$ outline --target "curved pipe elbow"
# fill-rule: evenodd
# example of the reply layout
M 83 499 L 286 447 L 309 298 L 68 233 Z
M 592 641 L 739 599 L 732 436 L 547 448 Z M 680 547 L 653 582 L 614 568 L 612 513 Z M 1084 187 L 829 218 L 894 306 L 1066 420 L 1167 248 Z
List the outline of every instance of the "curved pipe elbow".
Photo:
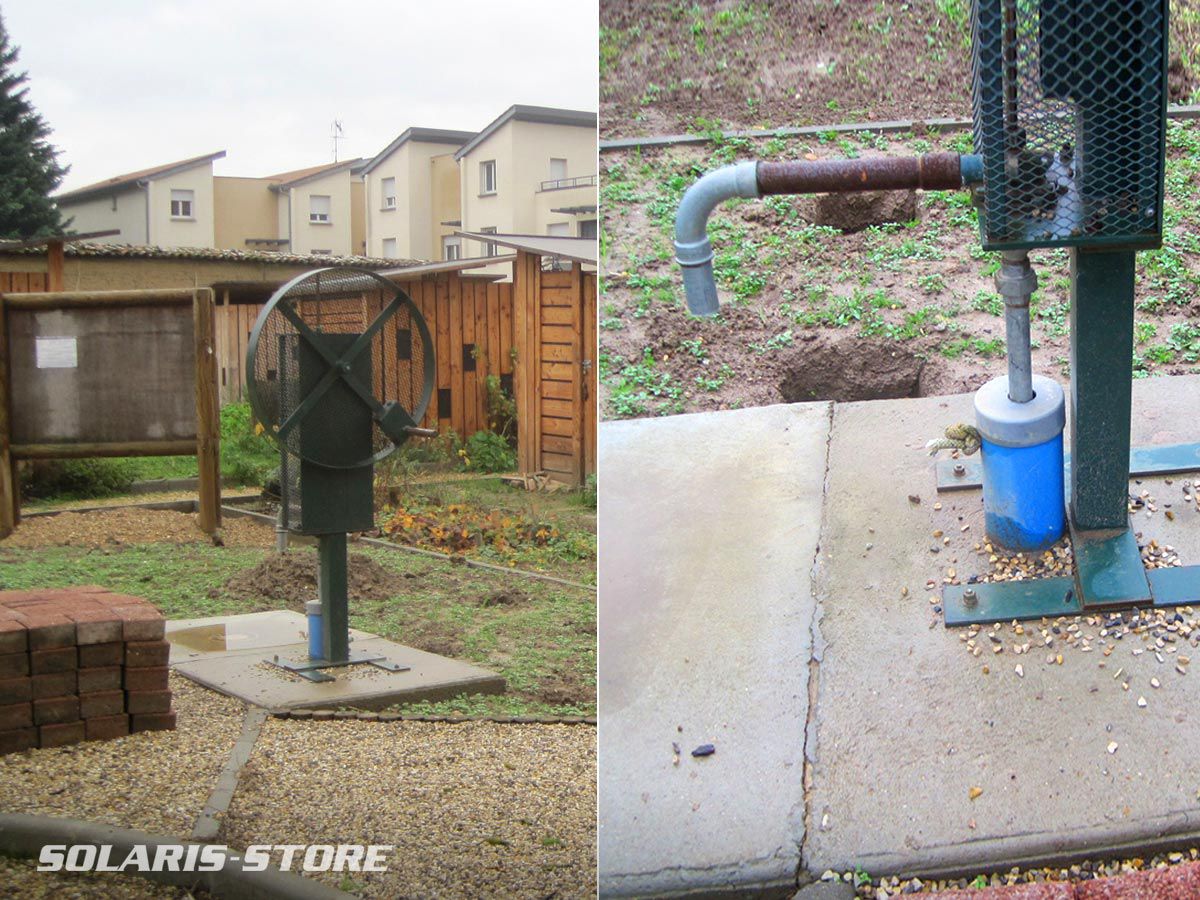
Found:
M 715 207 L 725 201 L 736 197 L 755 198 L 760 196 L 757 181 L 757 162 L 744 162 L 714 170 L 704 175 L 685 192 L 678 209 L 675 222 L 675 240 L 676 260 L 682 268 L 685 296 L 689 310 L 695 315 L 714 315 L 719 307 L 712 265 L 713 255 L 712 247 L 707 235 L 707 220 Z

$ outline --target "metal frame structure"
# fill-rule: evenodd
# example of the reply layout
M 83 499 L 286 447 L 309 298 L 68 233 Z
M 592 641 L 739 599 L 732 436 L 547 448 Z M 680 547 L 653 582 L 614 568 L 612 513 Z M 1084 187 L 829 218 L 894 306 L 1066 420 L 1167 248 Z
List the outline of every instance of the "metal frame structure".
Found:
M 323 669 L 366 663 L 394 673 L 411 668 L 382 657 L 349 652 L 347 532 L 373 520 L 371 493 L 373 466 L 411 437 L 435 437 L 436 431 L 418 427 L 432 396 L 436 368 L 431 334 L 417 307 L 400 287 L 371 271 L 355 269 L 321 269 L 298 276 L 281 287 L 262 310 L 252 332 L 247 351 L 248 391 L 255 416 L 280 445 L 282 483 L 290 469 L 298 469 L 297 495 L 318 507 L 297 521 L 282 517 L 283 527 L 318 537 L 318 591 L 321 608 L 321 656 L 302 662 L 274 657 L 265 661 L 316 683 L 337 680 Z M 361 334 L 326 333 L 310 326 L 292 306 L 292 291 L 310 282 L 320 286 L 322 276 L 333 280 L 347 275 L 392 295 L 392 299 Z M 400 309 L 405 308 L 421 342 L 422 381 L 419 401 L 411 412 L 395 401 L 382 402 L 368 386 L 373 339 Z M 271 315 L 277 312 L 293 329 L 300 383 L 289 386 L 305 393 L 290 411 L 272 407 L 266 386 L 258 383 L 256 360 L 269 344 L 263 340 Z M 318 443 L 301 440 L 300 427 L 309 418 L 318 423 L 307 428 L 327 439 Z M 375 424 L 391 444 L 372 452 L 371 434 Z M 292 504 L 288 486 L 282 485 L 284 510 Z M 282 371 L 276 376 L 281 384 L 285 377 Z

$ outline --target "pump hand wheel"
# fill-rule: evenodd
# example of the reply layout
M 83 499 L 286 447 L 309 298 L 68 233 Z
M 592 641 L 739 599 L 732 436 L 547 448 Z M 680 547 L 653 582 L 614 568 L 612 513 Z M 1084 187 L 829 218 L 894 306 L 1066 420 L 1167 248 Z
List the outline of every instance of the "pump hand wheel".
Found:
M 274 659 L 268 661 L 315 681 L 333 680 L 316 669 L 367 661 L 395 672 L 408 667 L 349 653 L 346 533 L 374 528 L 373 467 L 411 437 L 435 436 L 436 431 L 419 427 L 432 395 L 435 367 L 432 338 L 421 314 L 403 289 L 373 272 L 351 268 L 327 268 L 305 273 L 282 286 L 265 305 L 251 332 L 247 354 L 247 387 L 253 415 L 280 447 L 281 522 L 290 532 L 318 536 L 321 654 L 302 662 Z

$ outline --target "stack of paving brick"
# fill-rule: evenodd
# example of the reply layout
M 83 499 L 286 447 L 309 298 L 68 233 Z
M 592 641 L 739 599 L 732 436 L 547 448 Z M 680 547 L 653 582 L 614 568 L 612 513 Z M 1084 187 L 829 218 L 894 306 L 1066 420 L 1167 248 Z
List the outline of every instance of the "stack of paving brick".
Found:
M 0 591 L 0 754 L 35 747 L 53 747 L 87 740 L 110 739 L 142 731 L 174 729 L 175 719 L 168 679 L 169 644 L 164 639 L 165 620 L 154 606 L 141 598 L 113 593 L 99 586 L 30 591 Z

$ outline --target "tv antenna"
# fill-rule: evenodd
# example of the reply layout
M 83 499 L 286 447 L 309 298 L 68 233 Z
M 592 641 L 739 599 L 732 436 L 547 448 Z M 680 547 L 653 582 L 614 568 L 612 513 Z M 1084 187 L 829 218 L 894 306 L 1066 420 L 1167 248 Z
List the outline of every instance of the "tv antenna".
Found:
M 341 120 L 334 119 L 332 123 L 331 128 L 331 138 L 333 146 L 333 160 L 336 164 L 338 160 L 338 141 L 345 138 Z

